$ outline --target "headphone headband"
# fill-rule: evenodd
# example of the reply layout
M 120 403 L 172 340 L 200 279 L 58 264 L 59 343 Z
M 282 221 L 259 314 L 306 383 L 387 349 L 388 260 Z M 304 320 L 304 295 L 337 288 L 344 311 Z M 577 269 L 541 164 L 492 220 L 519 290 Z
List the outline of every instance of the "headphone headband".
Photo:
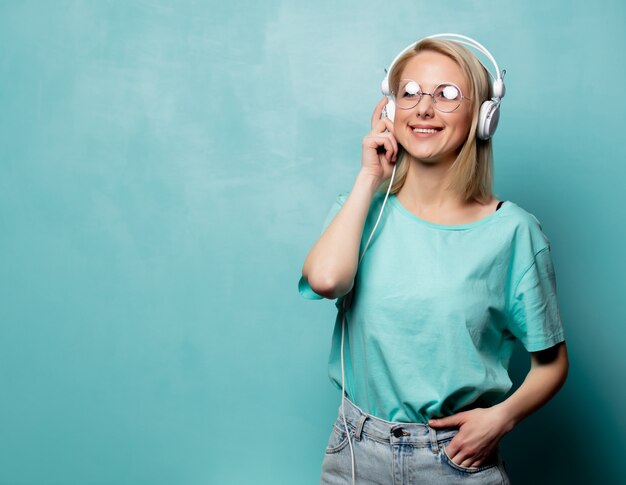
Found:
M 494 66 L 496 70 L 496 77 L 493 79 L 498 79 L 502 80 L 506 71 L 501 72 L 497 63 L 493 55 L 489 52 L 487 48 L 477 41 L 469 37 L 463 35 L 451 33 L 443 33 L 441 34 L 437 34 L 426 37 L 427 38 L 440 38 L 453 37 L 453 39 L 447 39 L 449 40 L 453 40 L 458 43 L 471 47 L 473 47 L 481 52 L 491 61 Z M 503 97 L 503 95 L 499 97 Z

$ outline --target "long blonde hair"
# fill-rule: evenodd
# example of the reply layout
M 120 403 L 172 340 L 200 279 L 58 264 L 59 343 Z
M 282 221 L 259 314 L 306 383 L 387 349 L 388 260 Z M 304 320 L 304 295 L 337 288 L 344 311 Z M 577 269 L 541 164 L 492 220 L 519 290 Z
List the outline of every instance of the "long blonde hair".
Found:
M 478 59 L 467 49 L 460 44 L 453 41 L 437 39 L 424 39 L 397 60 L 389 74 L 389 85 L 394 93 L 397 92 L 401 75 L 407 63 L 420 52 L 431 51 L 445 55 L 457 63 L 462 69 L 469 81 L 471 94 L 472 112 L 471 128 L 459 154 L 450 168 L 452 172 L 449 185 L 445 188 L 451 190 L 462 198 L 465 202 L 476 201 L 482 204 L 490 201 L 493 196 L 492 189 L 493 156 L 491 140 L 481 140 L 476 137 L 479 111 L 482 102 L 492 97 L 492 86 L 488 72 Z M 399 148 L 396 171 L 390 192 L 396 194 L 405 183 L 410 163 L 408 155 L 403 148 Z M 386 192 L 389 186 L 389 178 L 377 188 L 377 192 Z

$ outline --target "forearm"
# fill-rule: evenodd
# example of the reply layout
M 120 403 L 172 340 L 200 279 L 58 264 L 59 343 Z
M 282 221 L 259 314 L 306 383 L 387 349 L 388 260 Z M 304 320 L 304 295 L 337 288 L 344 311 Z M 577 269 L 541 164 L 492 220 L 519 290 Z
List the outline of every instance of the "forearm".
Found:
M 332 299 L 342 296 L 351 289 L 358 264 L 359 251 L 365 220 L 368 213 L 372 198 L 380 181 L 360 171 L 352 189 L 347 199 L 340 210 L 310 251 L 304 263 L 302 273 L 313 290 L 320 295 Z
M 563 342 L 557 349 L 557 357 L 549 363 L 539 363 L 534 360 L 531 369 L 520 387 L 504 401 L 494 406 L 502 411 L 503 417 L 509 431 L 523 419 L 547 403 L 558 391 L 564 383 L 567 376 L 569 365 L 565 346 Z

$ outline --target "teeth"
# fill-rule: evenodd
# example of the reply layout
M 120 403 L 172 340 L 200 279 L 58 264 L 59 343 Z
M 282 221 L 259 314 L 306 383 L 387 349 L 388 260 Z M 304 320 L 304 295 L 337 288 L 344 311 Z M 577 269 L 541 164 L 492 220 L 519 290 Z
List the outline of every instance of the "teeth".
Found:
M 415 128 L 414 127 L 413 132 L 420 133 L 427 133 L 432 134 L 437 132 L 439 130 L 431 129 L 427 129 Z

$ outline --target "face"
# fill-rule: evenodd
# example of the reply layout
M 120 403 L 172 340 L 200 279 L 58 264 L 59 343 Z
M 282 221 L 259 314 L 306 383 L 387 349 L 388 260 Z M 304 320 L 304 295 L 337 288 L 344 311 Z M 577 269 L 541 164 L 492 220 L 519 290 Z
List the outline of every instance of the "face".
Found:
M 432 96 L 423 95 L 417 106 L 407 110 L 396 109 L 394 119 L 394 130 L 396 139 L 411 156 L 425 163 L 454 162 L 468 136 L 472 120 L 472 103 L 465 98 L 454 112 L 445 113 L 434 108 Z M 417 82 L 423 93 L 432 93 L 436 86 L 445 82 L 452 82 L 459 87 L 464 96 L 470 97 L 470 85 L 461 68 L 450 58 L 442 54 L 430 51 L 422 51 L 409 61 L 402 72 L 400 79 L 411 79 Z M 415 127 L 435 129 L 435 133 L 422 133 L 414 132 Z

